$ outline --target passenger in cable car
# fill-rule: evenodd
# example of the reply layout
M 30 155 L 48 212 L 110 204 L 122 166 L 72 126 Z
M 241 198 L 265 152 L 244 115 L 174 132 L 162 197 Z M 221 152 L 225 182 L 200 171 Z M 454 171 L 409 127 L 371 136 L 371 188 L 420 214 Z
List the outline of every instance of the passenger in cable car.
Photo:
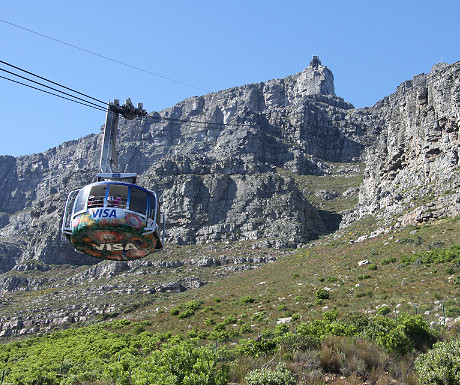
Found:
M 122 198 L 121 197 L 117 195 L 118 196 L 109 196 L 107 200 L 107 206 L 110 207 L 119 207 Z

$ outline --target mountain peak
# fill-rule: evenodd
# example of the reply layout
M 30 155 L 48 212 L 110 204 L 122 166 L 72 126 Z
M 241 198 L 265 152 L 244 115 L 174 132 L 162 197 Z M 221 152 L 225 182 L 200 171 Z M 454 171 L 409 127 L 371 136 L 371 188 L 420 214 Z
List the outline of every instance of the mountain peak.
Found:
M 318 56 L 313 56 L 309 66 L 300 73 L 297 82 L 296 91 L 303 95 L 330 95 L 335 96 L 334 81 L 334 77 L 331 71 L 326 66 L 322 65 L 321 61 Z

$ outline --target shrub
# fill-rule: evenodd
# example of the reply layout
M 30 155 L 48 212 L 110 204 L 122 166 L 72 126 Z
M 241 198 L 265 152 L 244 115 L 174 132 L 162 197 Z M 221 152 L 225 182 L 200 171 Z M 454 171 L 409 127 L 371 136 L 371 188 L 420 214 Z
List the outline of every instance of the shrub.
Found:
M 289 328 L 288 325 L 284 324 L 277 324 L 274 330 L 274 334 L 277 335 L 281 335 L 286 333 L 289 332 Z
M 323 313 L 323 318 L 328 321 L 331 322 L 335 321 L 337 319 L 338 313 L 336 310 L 328 310 Z
M 218 359 L 217 354 L 214 353 L 211 347 L 202 347 L 198 348 L 193 344 L 189 342 L 182 342 L 173 346 L 165 346 L 160 350 L 156 350 L 139 365 L 133 368 L 132 375 L 132 385 L 145 385 L 149 384 L 154 385 L 175 384 L 179 385 L 186 384 L 223 385 L 227 383 L 228 379 L 228 372 L 225 368 L 217 369 Z
M 262 337 L 258 337 L 254 340 L 246 340 L 241 343 L 237 347 L 237 351 L 241 354 L 246 356 L 255 357 L 259 357 L 265 355 L 274 354 L 277 346 L 275 341 L 261 338 Z
M 253 297 L 249 296 L 244 296 L 246 297 L 242 297 L 240 301 L 243 304 L 247 304 L 256 302 L 255 301 L 255 299 Z
M 204 324 L 208 326 L 213 325 L 217 324 L 216 323 L 216 321 L 212 318 L 206 318 L 204 322 Z
M 400 322 L 404 328 L 404 332 L 410 340 L 413 346 L 418 350 L 422 350 L 426 347 L 431 348 L 434 343 L 436 342 L 437 338 L 436 332 L 432 330 L 424 319 L 421 315 L 411 315 L 413 316 L 402 315 Z
M 460 384 L 460 341 L 456 340 L 448 342 L 440 342 L 435 344 L 433 348 L 426 353 L 419 356 L 415 362 L 415 369 L 418 375 L 418 379 L 422 385 L 436 384 L 443 385 L 453 385 Z
M 283 335 L 278 337 L 277 337 L 276 341 L 282 349 L 287 351 L 292 352 L 296 350 L 302 351 L 304 352 L 310 350 L 315 350 L 319 348 L 320 344 L 319 340 L 310 336 L 302 335 L 295 335 L 291 333 L 287 333 Z
M 246 324 L 241 325 L 240 330 L 240 334 L 247 334 L 252 332 L 252 329 L 250 324 L 248 323 L 244 323 Z
M 265 311 L 258 312 L 254 314 L 251 318 L 252 321 L 259 321 L 259 322 L 263 320 L 266 316 L 267 315 L 267 311 L 263 310 Z
M 404 332 L 404 328 L 399 324 L 397 327 L 391 330 L 387 333 L 381 334 L 377 336 L 376 341 L 377 345 L 384 347 L 389 353 L 397 355 L 403 355 L 410 352 L 412 349 L 412 345 L 410 340 Z
M 400 355 L 404 355 L 414 349 L 411 341 L 405 332 L 406 328 L 403 323 L 397 324 L 395 320 L 391 318 L 381 316 L 377 316 L 369 319 L 369 323 L 363 332 L 364 336 L 375 341 L 377 345 L 382 347 L 391 354 Z
M 187 318 L 195 314 L 194 310 L 190 309 L 186 309 L 186 310 L 178 315 L 178 318 Z
M 136 334 L 139 334 L 145 331 L 145 329 L 143 325 L 138 324 L 133 328 L 133 332 Z
M 317 299 L 321 300 L 325 299 L 329 299 L 330 298 L 329 291 L 328 291 L 325 289 L 320 289 L 316 291 L 315 295 Z
M 248 385 L 295 385 L 296 381 L 294 375 L 290 371 L 286 369 L 285 365 L 278 365 L 275 371 L 264 368 L 251 371 L 245 378 Z
M 357 277 L 359 280 L 363 280 L 371 278 L 371 275 L 369 274 L 362 274 L 364 275 L 360 275 Z
M 205 301 L 199 300 L 190 300 L 192 301 L 188 301 L 185 305 L 185 308 L 191 310 L 197 310 L 201 307 L 204 302 Z
M 226 328 L 226 324 L 222 322 L 223 323 L 219 323 L 214 326 L 213 330 L 217 332 L 220 332 L 225 330 Z
M 174 316 L 179 314 L 180 311 L 179 308 L 175 307 L 170 310 L 170 314 Z
M 395 263 L 397 261 L 396 257 L 388 257 L 390 258 L 386 258 L 382 259 L 381 263 L 382 265 L 386 265 L 391 263 Z
M 14 372 L 13 374 L 9 376 L 9 380 L 13 382 L 13 384 L 18 385 L 58 385 L 60 381 L 56 374 L 43 368 L 36 366 L 34 366 L 23 371 Z
M 377 313 L 378 314 L 384 316 L 389 314 L 393 311 L 387 306 L 384 306 L 380 307 Z
M 378 268 L 376 264 L 371 264 L 368 266 L 369 270 L 377 270 Z
M 238 320 L 237 319 L 234 315 L 229 315 L 231 316 L 226 317 L 223 322 L 225 325 L 232 324 L 236 324 Z
M 460 306 L 456 305 L 450 305 L 452 306 L 447 306 L 445 309 L 446 316 L 449 317 L 456 317 L 460 315 Z

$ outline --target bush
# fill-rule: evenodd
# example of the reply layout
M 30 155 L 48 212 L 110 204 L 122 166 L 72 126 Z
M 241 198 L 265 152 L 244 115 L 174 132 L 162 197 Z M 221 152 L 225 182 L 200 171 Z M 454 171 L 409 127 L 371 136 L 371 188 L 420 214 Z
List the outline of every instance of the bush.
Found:
M 259 357 L 265 355 L 274 354 L 276 350 L 277 344 L 272 340 L 267 340 L 259 337 L 254 340 L 246 340 L 239 344 L 236 350 L 241 354 L 246 356 L 255 357 Z
M 253 297 L 249 296 L 244 296 L 246 297 L 242 297 L 240 301 L 243 304 L 247 304 L 256 302 L 255 301 L 255 299 Z
M 320 289 L 316 291 L 315 295 L 318 300 L 329 299 L 330 297 L 329 291 L 328 291 L 325 289 Z
M 295 385 L 296 381 L 294 375 L 290 371 L 286 369 L 285 365 L 278 365 L 275 371 L 263 368 L 254 370 L 249 373 L 245 378 L 248 385 Z
M 382 265 L 386 265 L 391 263 L 395 263 L 397 261 L 396 257 L 388 257 L 390 258 L 386 258 L 382 259 L 381 263 Z
M 185 308 L 191 310 L 197 310 L 201 307 L 204 302 L 203 300 L 190 300 L 192 301 L 188 301 L 185 305 Z
M 240 330 L 240 334 L 247 334 L 252 332 L 252 329 L 250 324 L 248 323 L 243 323 L 245 324 L 241 325 Z
M 231 316 L 226 317 L 223 322 L 226 325 L 232 324 L 236 324 L 238 322 L 237 318 L 233 315 L 229 315 Z
M 194 310 L 190 309 L 186 309 L 186 310 L 178 315 L 178 318 L 187 318 L 195 314 Z
M 387 306 L 384 306 L 380 307 L 377 313 L 378 314 L 384 316 L 389 314 L 393 311 Z
M 12 374 L 9 379 L 13 384 L 18 385 L 58 385 L 60 381 L 57 377 L 56 373 L 48 371 L 44 368 L 37 367 L 33 367 L 23 371 L 19 371 Z
M 251 318 L 252 321 L 263 321 L 263 320 L 267 315 L 267 311 L 263 310 L 263 311 L 255 313 Z
M 277 324 L 274 330 L 274 334 L 277 335 L 282 335 L 290 331 L 288 325 L 284 324 Z
M 437 338 L 435 331 L 433 331 L 421 315 L 411 315 L 413 316 L 402 315 L 400 322 L 404 328 L 404 332 L 410 340 L 415 349 L 420 350 L 424 350 L 426 347 L 431 348 L 434 343 L 436 342 Z
M 276 341 L 283 350 L 291 352 L 298 350 L 304 352 L 310 350 L 316 350 L 320 347 L 320 343 L 318 339 L 308 336 L 299 335 L 295 335 L 291 333 L 287 333 L 283 335 L 278 337 L 277 337 Z
M 338 313 L 336 310 L 328 310 L 323 313 L 323 318 L 328 321 L 331 322 L 335 321 L 337 319 Z
M 180 311 L 179 308 L 175 307 L 170 310 L 170 314 L 174 316 L 179 314 Z
M 211 347 L 202 347 L 198 348 L 193 344 L 189 342 L 182 342 L 177 345 L 164 347 L 161 351 L 157 349 L 138 366 L 133 368 L 132 375 L 132 385 L 156 385 L 175 384 L 179 385 L 186 384 L 219 385 L 223 385 L 227 383 L 228 379 L 228 372 L 225 368 L 221 369 L 217 369 L 218 358 Z
M 440 342 L 435 344 L 432 350 L 429 351 L 425 354 L 420 355 L 415 362 L 415 369 L 418 375 L 418 379 L 422 385 L 436 384 L 441 385 L 453 385 L 460 384 L 460 341 L 456 340 L 448 342 Z

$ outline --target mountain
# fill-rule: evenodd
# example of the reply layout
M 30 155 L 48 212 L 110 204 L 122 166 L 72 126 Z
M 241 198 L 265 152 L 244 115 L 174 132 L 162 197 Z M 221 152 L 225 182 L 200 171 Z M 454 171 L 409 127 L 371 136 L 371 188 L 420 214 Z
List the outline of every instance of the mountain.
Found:
M 0 156 L 0 290 L 4 293 L 42 290 L 60 285 L 76 285 L 104 277 L 134 276 L 145 268 L 155 268 L 167 273 L 161 284 L 142 288 L 147 292 L 179 291 L 203 285 L 210 277 L 193 278 L 179 274 L 181 270 L 194 271 L 193 266 L 215 266 L 224 276 L 232 265 L 244 269 L 275 260 L 291 250 L 368 217 L 379 219 L 379 232 L 447 216 L 458 215 L 460 209 L 458 136 L 460 116 L 460 63 L 435 65 L 430 73 L 416 76 L 400 85 L 394 93 L 370 107 L 359 109 L 335 95 L 333 74 L 316 56 L 303 71 L 288 77 L 229 89 L 185 100 L 172 107 L 132 121 L 121 120 L 119 127 L 119 171 L 139 173 L 138 183 L 159 193 L 167 221 L 167 243 L 175 246 L 164 255 L 136 262 L 108 264 L 76 253 L 60 233 L 60 221 L 67 194 L 93 181 L 97 169 L 102 135 L 91 135 L 66 143 L 42 153 L 16 158 L 9 156 Z M 180 245 L 197 245 L 197 255 L 180 260 L 176 255 L 182 253 Z M 245 256 L 226 250 L 226 246 L 244 241 Z M 116 283 L 117 290 L 136 290 L 136 284 Z M 80 294 L 84 299 L 91 295 L 89 288 L 80 286 Z M 89 304 L 81 318 L 90 316 L 92 308 Z M 101 299 L 105 292 L 101 285 L 95 289 Z M 79 310 L 64 316 L 75 317 Z

